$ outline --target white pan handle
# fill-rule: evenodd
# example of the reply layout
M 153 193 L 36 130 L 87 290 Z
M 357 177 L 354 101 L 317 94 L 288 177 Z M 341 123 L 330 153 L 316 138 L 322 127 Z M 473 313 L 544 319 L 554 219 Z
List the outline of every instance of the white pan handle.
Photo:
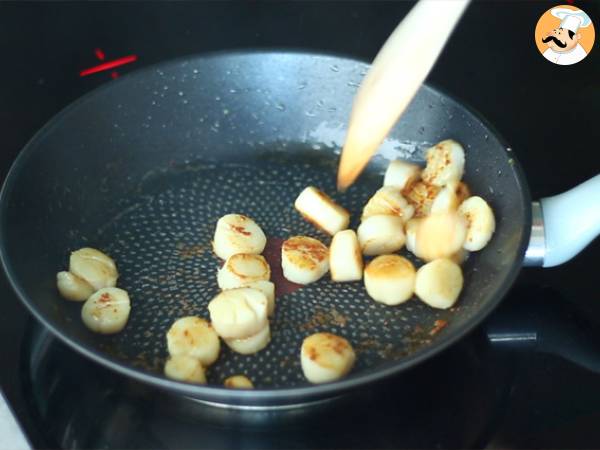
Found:
M 576 255 L 596 237 L 600 234 L 600 175 L 598 175 L 564 193 L 543 199 L 533 205 L 533 224 L 530 242 L 525 258 L 524 265 L 550 267 L 559 265 L 569 260 Z

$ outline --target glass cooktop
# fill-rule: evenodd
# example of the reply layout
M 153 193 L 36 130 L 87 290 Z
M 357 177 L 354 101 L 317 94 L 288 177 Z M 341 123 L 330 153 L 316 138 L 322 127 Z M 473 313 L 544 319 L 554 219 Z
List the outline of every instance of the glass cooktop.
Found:
M 573 261 L 553 269 L 525 269 L 498 311 L 470 336 L 432 360 L 404 374 L 337 399 L 304 408 L 273 412 L 235 411 L 210 407 L 138 384 L 86 360 L 53 338 L 31 318 L 11 291 L 4 277 L 0 277 L 0 297 L 3 307 L 0 317 L 0 386 L 32 446 L 39 448 L 462 448 L 587 448 L 600 446 L 600 348 L 597 274 L 600 247 L 596 241 Z M 76 98 L 131 71 L 160 61 L 195 53 L 232 49 L 273 48 L 315 50 L 370 60 L 394 26 L 412 5 L 408 2 L 203 2 L 15 3 L 0 3 L 0 48 L 3 60 L 0 76 L 0 129 L 2 133 L 0 179 L 27 140 L 53 115 Z M 554 2 L 473 2 L 428 80 L 465 101 L 490 121 L 511 145 L 526 174 L 534 199 L 559 193 L 600 172 L 600 129 L 595 122 L 600 115 L 598 76 L 600 50 L 596 47 L 584 61 L 572 67 L 553 66 L 538 54 L 533 41 L 535 23 Z M 598 4 L 581 4 L 596 23 L 600 23 Z

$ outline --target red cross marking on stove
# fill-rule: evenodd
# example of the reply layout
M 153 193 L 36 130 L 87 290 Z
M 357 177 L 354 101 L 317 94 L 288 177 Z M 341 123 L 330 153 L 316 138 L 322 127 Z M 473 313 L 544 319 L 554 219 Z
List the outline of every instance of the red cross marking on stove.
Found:
M 97 65 L 80 71 L 80 77 L 82 77 L 96 73 L 106 71 L 137 61 L 137 55 L 130 55 L 108 61 L 105 61 L 105 54 L 102 49 L 96 48 L 94 52 L 98 60 L 103 61 Z M 119 76 L 118 71 L 114 70 L 111 73 L 111 77 L 114 79 Z

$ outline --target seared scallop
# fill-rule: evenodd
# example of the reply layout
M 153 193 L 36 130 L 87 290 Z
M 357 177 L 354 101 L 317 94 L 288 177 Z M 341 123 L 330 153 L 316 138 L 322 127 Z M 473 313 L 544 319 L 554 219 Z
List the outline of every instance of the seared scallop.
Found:
M 75 301 L 85 301 L 94 293 L 95 289 L 87 282 L 81 278 L 69 272 L 64 271 L 57 273 L 57 287 L 62 297 L 68 300 Z
M 405 224 L 405 230 L 406 242 L 405 240 L 406 249 L 412 253 L 416 256 L 419 257 L 417 253 L 416 247 L 417 231 L 423 218 L 414 218 L 410 220 Z
M 244 338 L 232 339 L 224 339 L 225 343 L 234 351 L 241 354 L 247 355 L 255 353 L 265 348 L 269 344 L 271 336 L 270 333 L 270 327 L 268 323 L 259 331 L 255 334 Z
M 462 182 L 451 181 L 439 191 L 431 206 L 431 213 L 448 212 L 456 211 L 463 201 L 470 196 L 470 192 L 466 184 Z
M 213 249 L 216 255 L 222 259 L 226 259 L 235 254 L 241 253 L 250 254 L 261 254 L 266 244 L 266 237 L 263 231 L 255 221 L 245 215 L 237 214 L 229 214 L 220 218 L 217 222 L 213 242 Z
M 385 186 L 381 188 L 372 196 L 364 207 L 361 219 L 363 221 L 370 216 L 379 215 L 391 215 L 400 217 L 405 222 L 409 220 L 414 214 L 414 207 L 408 203 L 401 193 L 399 189 L 391 186 Z
M 282 264 L 283 274 L 286 279 L 292 282 L 300 284 L 308 284 L 319 280 L 329 269 L 329 250 L 325 245 L 316 239 L 305 236 L 295 236 L 285 241 L 282 245 Z
M 463 148 L 458 142 L 449 139 L 440 142 L 426 151 L 426 166 L 421 175 L 424 182 L 437 186 L 442 187 L 451 182 L 459 182 L 464 174 L 465 156 Z
M 381 255 L 372 260 L 365 268 L 364 277 L 364 282 L 368 295 L 375 301 L 388 305 L 397 305 L 410 299 L 414 293 L 416 272 L 412 263 L 407 259 L 399 255 Z
M 96 249 L 90 248 L 83 248 L 71 253 L 69 263 L 69 272 L 84 280 L 96 290 L 109 287 L 115 287 L 118 278 L 118 274 L 116 266 L 112 258 Z
M 473 251 L 478 251 L 485 247 L 491 239 L 495 229 L 495 219 L 492 209 L 486 201 L 480 197 L 476 196 L 469 198 L 462 203 L 459 208 L 459 213 L 463 215 L 467 221 L 467 234 L 463 245 L 466 250 Z
M 322 383 L 334 381 L 343 377 L 351 370 L 356 358 L 355 353 L 351 345 L 345 338 L 329 333 L 315 333 L 304 340 L 301 349 L 301 364 L 303 372 L 308 381 L 312 383 Z
M 408 190 L 402 191 L 406 199 L 414 209 L 414 217 L 417 218 L 423 217 L 429 215 L 434 201 L 438 194 L 441 188 L 433 185 L 430 185 L 421 181 L 418 181 L 411 186 Z
M 127 323 L 131 308 L 131 304 L 129 296 L 125 290 L 112 287 L 100 289 L 87 299 L 82 308 L 81 315 L 84 324 L 92 331 L 103 334 L 113 334 L 122 330 Z
M 257 281 L 269 281 L 271 274 L 270 266 L 262 255 L 250 254 L 236 254 L 229 257 L 223 266 L 218 272 L 217 278 L 218 286 L 222 289 L 229 289 L 241 287 Z
M 435 259 L 450 257 L 460 250 L 464 244 L 467 233 L 467 222 L 464 217 L 456 212 L 441 213 L 432 214 L 426 217 L 420 222 L 416 231 L 415 255 L 427 261 L 431 261 Z
M 209 322 L 199 317 L 193 316 L 181 318 L 175 321 L 167 333 L 167 345 L 170 356 L 186 355 L 198 359 L 204 367 L 211 365 L 217 360 L 220 350 L 220 343 L 218 335 Z
M 384 186 L 391 186 L 397 188 L 395 189 L 403 190 L 408 188 L 420 178 L 421 169 L 418 165 L 401 160 L 395 160 L 390 162 L 386 171 L 384 178 Z
M 264 280 L 260 280 L 246 283 L 240 287 L 245 287 L 259 290 L 266 296 L 268 304 L 268 315 L 273 317 L 275 310 L 275 285 L 273 282 Z
M 224 382 L 224 386 L 228 388 L 239 389 L 253 389 L 253 383 L 249 378 L 244 375 L 235 375 L 227 378 Z
M 363 254 L 370 256 L 393 253 L 401 249 L 405 243 L 405 237 L 403 219 L 397 216 L 379 215 L 369 217 L 362 221 L 357 231 L 359 243 Z
M 171 356 L 167 361 L 164 368 L 164 372 L 167 377 L 174 380 L 198 384 L 206 384 L 207 381 L 204 368 L 198 359 L 184 355 L 179 355 L 177 356 Z
M 235 288 L 237 289 L 225 290 L 219 294 L 209 303 L 208 308 L 210 314 L 212 325 L 219 336 L 226 338 L 245 338 L 254 335 L 264 328 L 267 323 L 267 312 L 268 304 L 266 296 L 258 290 L 250 288 Z
M 305 219 L 332 236 L 339 231 L 346 229 L 348 227 L 350 216 L 349 212 L 335 202 L 328 196 L 313 186 L 309 186 L 303 190 L 296 200 L 294 206 Z
M 463 286 L 463 278 L 462 271 L 459 265 L 448 259 L 443 258 L 435 260 L 422 266 L 417 273 L 415 290 L 417 297 L 430 306 L 435 308 L 444 309 L 450 308 L 456 303 Z
M 344 230 L 335 234 L 330 245 L 330 269 L 332 281 L 337 282 L 354 281 L 362 279 L 363 269 L 363 261 L 362 254 L 356 233 L 352 230 Z

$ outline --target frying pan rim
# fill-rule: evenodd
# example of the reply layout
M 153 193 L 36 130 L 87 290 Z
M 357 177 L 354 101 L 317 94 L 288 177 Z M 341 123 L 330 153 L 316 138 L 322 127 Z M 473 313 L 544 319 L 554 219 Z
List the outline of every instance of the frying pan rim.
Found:
M 516 257 L 502 285 L 475 313 L 465 324 L 429 347 L 420 349 L 398 361 L 388 362 L 371 372 L 351 375 L 337 382 L 289 388 L 265 389 L 247 391 L 227 389 L 216 385 L 204 386 L 170 380 L 158 374 L 147 372 L 110 357 L 87 344 L 78 342 L 65 334 L 48 320 L 37 309 L 16 281 L 15 272 L 8 258 L 6 244 L 6 227 L 0 226 L 0 260 L 13 291 L 34 317 L 56 337 L 73 349 L 93 361 L 121 374 L 154 386 L 198 398 L 233 405 L 259 404 L 274 405 L 301 403 L 319 398 L 336 396 L 348 390 L 390 377 L 415 366 L 444 350 L 468 334 L 493 311 L 514 283 L 521 269 L 521 264 L 528 246 L 531 229 L 531 196 L 522 167 L 516 158 L 512 157 L 518 188 L 525 203 L 523 230 Z M 340 58 L 363 64 L 369 63 L 354 57 L 332 53 L 290 49 L 279 50 L 271 49 L 236 49 L 192 54 L 146 66 L 99 87 L 73 101 L 52 117 L 25 145 L 13 162 L 0 189 L 0 225 L 6 221 L 7 199 L 15 185 L 21 168 L 33 153 L 36 143 L 61 122 L 62 118 L 91 98 L 102 94 L 106 89 L 135 77 L 140 77 L 159 68 L 172 67 L 195 58 L 211 58 L 243 56 L 260 54 L 269 55 L 295 54 L 299 55 Z M 503 136 L 477 111 L 469 105 L 431 83 L 424 83 L 422 87 L 451 100 L 482 123 L 505 148 L 509 148 Z

